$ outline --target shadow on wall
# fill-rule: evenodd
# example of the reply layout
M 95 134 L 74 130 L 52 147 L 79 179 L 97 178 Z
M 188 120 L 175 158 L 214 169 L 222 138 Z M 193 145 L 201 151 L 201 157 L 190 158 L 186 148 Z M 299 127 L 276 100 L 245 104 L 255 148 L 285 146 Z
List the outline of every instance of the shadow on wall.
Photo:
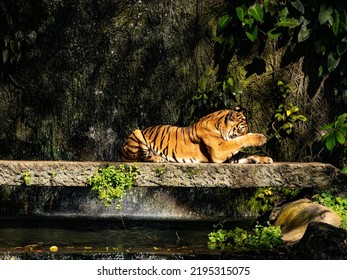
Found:
M 36 15 L 32 9 L 32 16 L 37 18 L 37 38 L 34 45 L 22 58 L 12 77 L 17 86 L 1 85 L 0 90 L 1 95 L 6 96 L 0 102 L 0 130 L 8 132 L 0 135 L 0 158 L 15 159 L 118 160 L 118 149 L 123 141 L 133 129 L 161 123 L 184 123 L 186 115 L 185 105 L 197 87 L 197 81 L 212 50 L 209 39 L 201 34 L 207 29 L 210 18 L 215 17 L 216 10 L 220 9 L 221 1 L 207 1 L 203 3 L 196 1 L 123 1 L 102 0 L 53 1 L 41 0 L 40 4 L 44 14 Z

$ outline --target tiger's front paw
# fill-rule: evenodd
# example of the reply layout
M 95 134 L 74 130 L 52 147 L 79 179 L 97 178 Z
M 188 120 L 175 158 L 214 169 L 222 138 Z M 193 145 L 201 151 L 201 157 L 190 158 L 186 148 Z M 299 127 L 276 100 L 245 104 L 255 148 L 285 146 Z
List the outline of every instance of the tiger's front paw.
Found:
M 265 144 L 267 139 L 266 138 L 263 134 L 255 133 L 248 133 L 247 135 L 249 139 L 249 146 L 261 146 Z

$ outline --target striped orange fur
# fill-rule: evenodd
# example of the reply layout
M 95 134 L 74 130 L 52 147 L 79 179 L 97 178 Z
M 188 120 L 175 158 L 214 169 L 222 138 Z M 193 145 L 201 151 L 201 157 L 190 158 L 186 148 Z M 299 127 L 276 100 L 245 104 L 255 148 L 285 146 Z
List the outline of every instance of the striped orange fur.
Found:
M 123 145 L 120 152 L 122 161 L 129 162 L 137 161 L 154 162 L 197 163 L 207 162 L 220 163 L 229 161 L 238 153 L 241 148 L 252 146 L 261 146 L 267 141 L 264 135 L 256 133 L 247 133 L 247 124 L 246 119 L 240 107 L 231 110 L 221 110 L 210 114 L 202 118 L 190 127 L 181 127 L 166 125 L 159 125 L 146 128 L 142 130 L 134 130 Z M 272 158 L 253 156 L 247 160 L 242 162 L 268 163 L 272 163 Z

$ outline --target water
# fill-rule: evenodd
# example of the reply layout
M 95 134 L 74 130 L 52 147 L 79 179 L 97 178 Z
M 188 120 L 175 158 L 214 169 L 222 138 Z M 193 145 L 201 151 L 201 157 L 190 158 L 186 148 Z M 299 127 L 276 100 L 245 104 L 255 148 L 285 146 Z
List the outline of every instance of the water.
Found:
M 141 220 L 128 220 L 105 218 L 100 219 L 92 218 L 26 217 L 14 217 L 10 218 L 0 218 L 0 253 L 7 255 L 24 254 L 31 254 L 42 255 L 43 260 L 47 254 L 51 255 L 50 246 L 58 246 L 58 254 L 107 254 L 150 254 L 161 255 L 190 254 L 194 255 L 205 254 L 217 254 L 206 246 L 208 241 L 207 234 L 213 230 L 213 226 L 217 222 L 197 221 L 163 221 Z M 225 224 L 228 228 L 237 226 L 244 227 L 248 226 L 251 221 L 243 220 Z

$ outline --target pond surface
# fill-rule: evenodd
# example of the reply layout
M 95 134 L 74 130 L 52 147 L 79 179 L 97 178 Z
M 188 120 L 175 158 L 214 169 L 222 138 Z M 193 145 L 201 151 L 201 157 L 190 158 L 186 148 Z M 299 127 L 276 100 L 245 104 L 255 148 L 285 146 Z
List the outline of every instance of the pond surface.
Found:
M 102 254 L 117 253 L 136 254 L 140 253 L 149 254 L 215 254 L 216 252 L 210 250 L 207 245 L 208 240 L 207 235 L 213 230 L 213 226 L 218 222 L 196 221 L 180 221 L 126 220 L 110 218 L 88 218 L 74 217 L 70 218 L 48 217 L 17 217 L 7 218 L 1 217 L 0 222 L 0 254 L 42 254 L 43 260 L 45 254 L 55 254 L 49 251 L 51 246 L 59 247 L 57 254 L 77 254 L 82 253 L 91 254 L 104 253 Z M 250 224 L 250 219 L 225 223 L 225 228 L 246 227 Z

